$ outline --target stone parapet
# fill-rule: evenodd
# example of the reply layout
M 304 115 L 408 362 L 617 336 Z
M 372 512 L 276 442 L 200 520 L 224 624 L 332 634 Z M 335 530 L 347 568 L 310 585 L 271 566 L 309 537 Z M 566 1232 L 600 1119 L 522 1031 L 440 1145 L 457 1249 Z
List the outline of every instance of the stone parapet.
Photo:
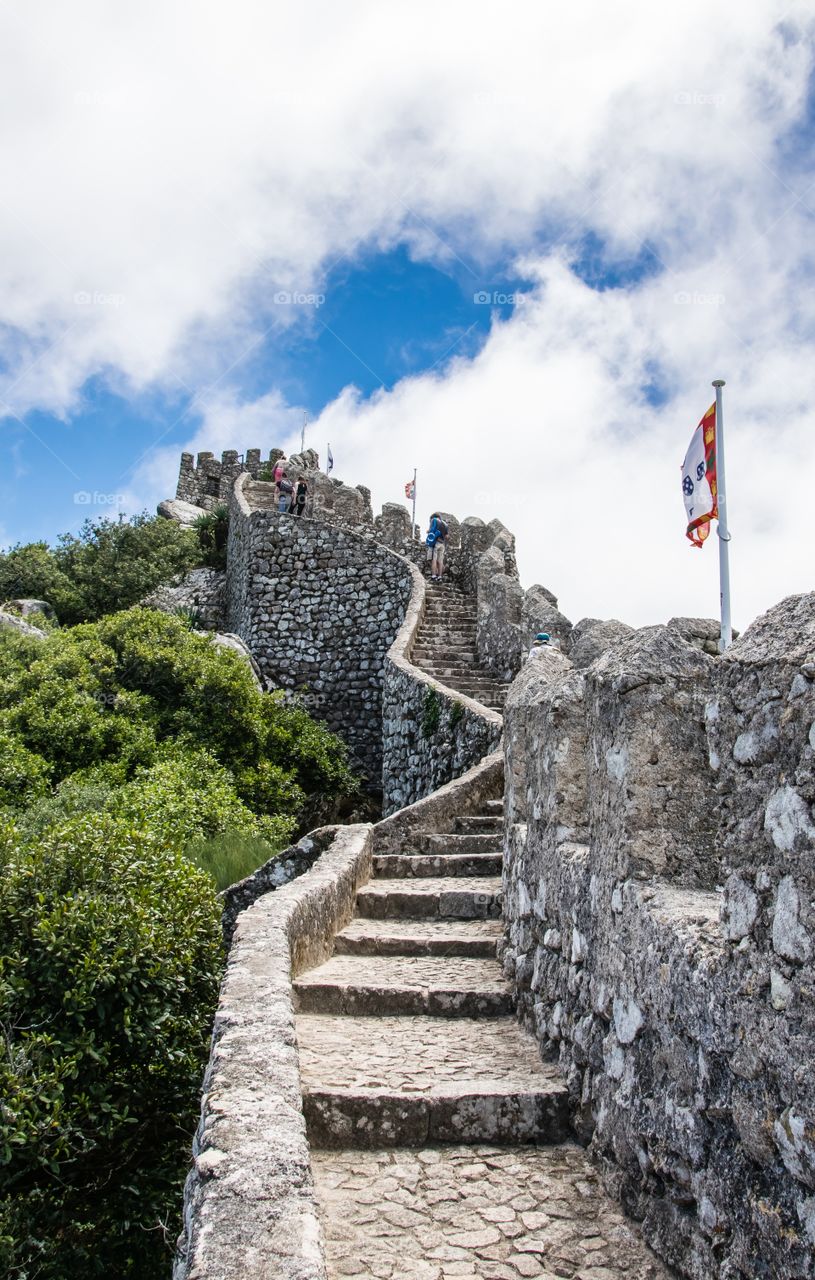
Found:
M 238 917 L 216 1014 L 211 1055 L 204 1083 L 201 1118 L 193 1148 L 194 1163 L 184 1191 L 184 1230 L 178 1249 L 173 1280 L 324 1280 L 326 1275 L 302 1104 L 291 978 L 329 956 L 334 936 L 353 916 L 357 890 L 371 876 L 371 827 L 363 825 L 341 828 L 313 868 L 292 883 L 261 897 Z
M 521 1016 L 538 1037 L 544 1056 L 557 1057 L 569 1086 L 579 1129 L 602 1169 L 607 1184 L 642 1224 L 646 1239 L 680 1275 L 696 1280 L 755 1276 L 757 1259 L 774 1280 L 797 1280 L 815 1268 L 815 1019 L 808 995 L 813 983 L 813 766 L 815 595 L 788 600 L 755 623 L 722 659 L 704 654 L 696 630 L 685 639 L 677 626 L 608 635 L 600 656 L 583 669 L 552 652 L 531 658 L 509 691 L 505 711 L 506 767 L 503 960 L 514 980 Z

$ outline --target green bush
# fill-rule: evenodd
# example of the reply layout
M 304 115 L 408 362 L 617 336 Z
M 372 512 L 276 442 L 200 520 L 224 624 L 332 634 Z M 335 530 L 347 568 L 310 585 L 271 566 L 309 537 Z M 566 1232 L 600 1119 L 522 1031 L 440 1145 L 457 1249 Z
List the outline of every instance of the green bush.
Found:
M 96 622 L 52 633 L 46 639 L 23 645 L 7 632 L 0 632 L 0 728 L 50 764 L 54 783 L 108 761 L 120 763 L 127 778 L 158 760 L 162 743 L 172 742 L 182 749 L 204 750 L 233 775 L 237 795 L 259 815 L 297 815 L 306 796 L 352 794 L 357 789 L 344 744 L 299 706 L 286 704 L 279 695 L 260 693 L 245 662 L 235 653 L 217 649 L 211 638 L 192 634 L 180 618 L 138 607 Z
M 219 977 L 220 923 L 216 891 L 252 872 L 286 844 L 303 809 L 356 792 L 344 745 L 298 706 L 260 692 L 241 657 L 190 631 L 188 620 L 136 607 L 35 639 L 0 630 L 0 1220 L 0 1273 L 22 1280 L 79 1280 L 112 1276 L 153 1280 L 167 1274 Z
M 61 623 L 72 625 L 130 607 L 160 585 L 203 561 L 197 537 L 173 521 L 142 514 L 131 518 L 86 520 L 78 535 L 62 534 L 55 549 L 42 542 L 16 546 L 0 556 L 0 600 L 21 597 L 44 599 L 52 605 Z
M 194 528 L 198 541 L 203 562 L 207 566 L 219 569 L 226 568 L 226 554 L 228 531 L 228 507 L 224 504 L 219 504 L 211 511 L 197 517 L 194 523 Z
M 430 738 L 436 733 L 439 727 L 441 714 L 441 704 L 438 694 L 434 688 L 428 687 L 424 693 L 423 712 L 421 727 L 422 733 L 425 738 Z
M 26 804 L 46 793 L 51 770 L 47 761 L 41 756 L 29 750 L 12 734 L 0 729 L 0 806 L 18 806 Z
M 173 1235 L 221 967 L 219 908 L 212 879 L 160 841 L 107 814 L 72 818 L 25 848 L 13 830 L 0 831 L 0 1020 L 6 1045 L 0 1059 L 0 1269 L 6 1274 L 40 1280 L 112 1276 L 151 1280 L 167 1273 L 169 1254 L 165 1231 Z

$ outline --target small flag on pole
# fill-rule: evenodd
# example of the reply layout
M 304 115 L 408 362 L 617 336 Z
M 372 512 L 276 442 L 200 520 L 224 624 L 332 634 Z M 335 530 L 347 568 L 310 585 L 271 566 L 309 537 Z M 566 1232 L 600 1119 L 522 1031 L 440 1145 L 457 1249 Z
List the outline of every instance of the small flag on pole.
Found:
M 330 443 L 327 446 L 327 474 L 330 474 L 333 469 L 334 463 L 333 455 L 331 450 Z
M 701 548 L 709 535 L 711 521 L 718 518 L 718 498 L 716 444 L 716 405 L 712 404 L 696 428 L 682 466 L 682 492 L 688 520 L 686 535 L 694 547 Z
M 406 483 L 404 487 L 405 495 L 408 499 L 413 499 L 415 496 L 415 477 L 414 479 Z

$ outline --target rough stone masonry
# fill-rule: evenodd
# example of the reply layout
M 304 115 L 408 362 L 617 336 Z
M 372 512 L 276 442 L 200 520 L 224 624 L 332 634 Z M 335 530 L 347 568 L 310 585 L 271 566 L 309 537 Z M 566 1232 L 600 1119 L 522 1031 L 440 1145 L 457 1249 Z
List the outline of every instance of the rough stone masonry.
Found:
M 451 519 L 450 583 L 473 606 L 475 657 L 496 680 L 511 680 L 504 715 L 504 933 L 500 950 L 522 1020 L 568 1086 L 573 1127 L 611 1190 L 667 1265 L 691 1280 L 797 1280 L 815 1274 L 815 596 L 793 596 L 756 621 L 723 657 L 716 654 L 711 620 L 681 619 L 637 631 L 616 620 L 568 622 L 546 588 L 519 586 L 512 536 L 501 523 Z M 368 493 L 314 474 L 314 500 L 306 521 L 277 516 L 256 450 L 245 458 L 185 460 L 178 497 L 186 503 L 230 499 L 229 563 L 216 600 L 271 684 L 311 692 L 315 712 L 345 736 L 371 777 L 383 770 L 394 805 L 407 804 L 392 820 L 422 832 L 422 814 L 454 779 L 499 743 L 501 717 L 425 672 L 411 656 L 428 608 L 418 569 L 424 558 L 405 509 L 390 504 L 374 519 Z M 547 629 L 561 644 L 525 659 L 529 636 Z M 309 916 L 305 914 L 293 946 L 309 950 Z M 291 464 L 313 472 L 315 460 L 304 456 Z

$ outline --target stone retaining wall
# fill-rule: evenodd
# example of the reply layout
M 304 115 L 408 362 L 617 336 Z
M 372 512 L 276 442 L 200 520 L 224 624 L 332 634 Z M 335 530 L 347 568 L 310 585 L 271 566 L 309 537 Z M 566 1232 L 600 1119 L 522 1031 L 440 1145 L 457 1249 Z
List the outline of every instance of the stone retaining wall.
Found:
M 235 484 L 230 511 L 226 606 L 229 627 L 246 642 L 262 674 L 272 685 L 298 692 L 309 711 L 342 736 L 375 789 L 382 783 L 384 813 L 392 812 L 426 795 L 461 774 L 499 744 L 502 717 L 473 700 L 446 688 L 410 663 L 408 655 L 426 607 L 424 579 L 413 563 L 367 534 L 254 506 L 259 485 L 246 475 Z
M 710 658 L 673 628 L 651 628 L 620 638 L 583 671 L 552 651 L 529 660 L 510 690 L 506 711 L 505 967 L 515 978 L 521 1014 L 565 1073 L 581 1129 L 615 1194 L 643 1225 L 647 1240 L 683 1277 L 797 1280 L 815 1268 L 815 1018 L 812 1001 L 815 756 L 815 595 L 788 600 L 752 626 L 722 660 Z

